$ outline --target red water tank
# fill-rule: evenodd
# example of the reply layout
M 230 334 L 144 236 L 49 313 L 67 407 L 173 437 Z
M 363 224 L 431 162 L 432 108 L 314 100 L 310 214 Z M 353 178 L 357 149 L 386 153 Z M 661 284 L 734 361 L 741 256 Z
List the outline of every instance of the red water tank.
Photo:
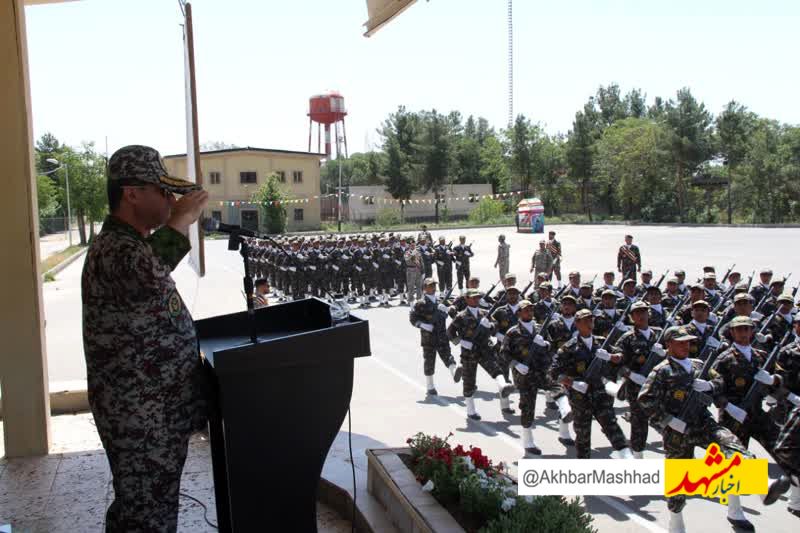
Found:
M 347 157 L 346 136 L 344 123 L 344 119 L 347 114 L 345 107 L 343 96 L 337 92 L 329 92 L 329 93 L 312 96 L 309 101 L 309 152 L 311 149 L 311 140 L 313 124 L 315 121 L 318 125 L 318 133 L 321 128 L 319 125 L 324 125 L 325 135 L 325 153 L 330 159 L 331 151 L 330 126 L 335 124 L 338 138 L 338 122 L 342 122 L 342 130 L 345 149 L 345 157 Z M 318 135 L 318 144 L 321 144 L 320 140 L 321 135 Z M 337 141 L 337 152 L 339 152 L 339 145 Z M 318 151 L 322 147 L 318 146 Z

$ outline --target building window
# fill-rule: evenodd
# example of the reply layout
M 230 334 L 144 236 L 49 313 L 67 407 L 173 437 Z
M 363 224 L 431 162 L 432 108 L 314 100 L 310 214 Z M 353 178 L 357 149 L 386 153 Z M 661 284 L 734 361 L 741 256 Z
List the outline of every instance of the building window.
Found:
M 469 196 L 469 202 L 472 203 L 473 203 L 478 201 L 478 195 L 474 193 L 470 193 Z
M 222 215 L 221 211 L 215 210 L 211 212 L 211 218 L 221 222 L 222 220 Z
M 240 183 L 247 184 L 253 184 L 257 183 L 257 177 L 256 172 L 252 172 L 248 171 L 249 172 L 240 172 Z
M 221 182 L 221 173 L 217 171 L 213 171 L 209 172 L 209 181 L 211 185 L 220 184 Z
M 276 174 L 278 178 L 278 179 L 281 183 L 285 183 L 286 182 L 286 178 L 285 171 L 277 171 Z
M 375 197 L 373 196 L 365 196 L 363 199 L 363 204 L 366 205 L 374 205 L 375 201 Z
M 297 221 L 303 221 L 304 214 L 303 209 L 294 209 L 294 220 Z
M 302 183 L 303 181 L 303 172 L 301 171 L 293 171 L 293 183 Z

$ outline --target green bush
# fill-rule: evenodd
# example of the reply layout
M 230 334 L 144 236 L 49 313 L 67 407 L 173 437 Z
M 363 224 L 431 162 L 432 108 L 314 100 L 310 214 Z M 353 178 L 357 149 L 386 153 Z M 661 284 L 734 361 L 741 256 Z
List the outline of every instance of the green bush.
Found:
M 504 213 L 504 205 L 503 201 L 487 198 L 486 198 L 481 200 L 477 206 L 471 211 L 468 218 L 470 223 L 475 224 L 488 224 L 492 220 L 502 217 Z
M 400 211 L 398 209 L 384 208 L 377 211 L 375 222 L 377 226 L 384 227 L 389 227 L 399 225 L 401 221 Z
M 592 521 L 591 515 L 587 514 L 576 498 L 568 502 L 565 498 L 558 496 L 543 496 L 539 497 L 520 497 L 526 501 L 530 500 L 529 505 L 517 505 L 507 513 L 503 514 L 492 520 L 482 529 L 482 533 L 525 533 L 533 531 L 540 533 L 596 533 L 596 529 L 591 527 Z

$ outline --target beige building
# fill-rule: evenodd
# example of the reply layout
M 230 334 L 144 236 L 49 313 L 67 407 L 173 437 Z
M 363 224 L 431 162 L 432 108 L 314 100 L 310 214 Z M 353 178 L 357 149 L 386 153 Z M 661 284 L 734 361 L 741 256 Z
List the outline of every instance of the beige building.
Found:
M 249 229 L 264 231 L 263 224 L 260 224 L 258 206 L 248 203 L 252 196 L 271 174 L 278 174 L 289 199 L 309 201 L 286 204 L 288 231 L 316 230 L 320 228 L 320 160 L 324 158 L 324 154 L 283 150 L 244 147 L 201 152 L 201 166 L 203 186 L 209 193 L 210 198 L 205 216 L 214 217 L 227 224 L 240 225 Z M 164 160 L 170 174 L 181 177 L 187 175 L 185 154 L 164 156 Z
M 374 221 L 379 211 L 383 209 L 393 209 L 400 210 L 400 206 L 383 186 L 350 186 L 349 211 L 350 220 L 364 223 Z M 440 206 L 440 216 L 445 208 L 449 218 L 466 218 L 475 207 L 483 196 L 492 194 L 492 188 L 490 184 L 454 184 L 443 186 L 439 193 L 439 197 L 445 200 Z M 433 202 L 436 197 L 433 191 L 423 193 L 416 193 L 412 194 L 407 205 L 403 208 L 405 218 L 421 221 L 434 219 L 435 206 Z

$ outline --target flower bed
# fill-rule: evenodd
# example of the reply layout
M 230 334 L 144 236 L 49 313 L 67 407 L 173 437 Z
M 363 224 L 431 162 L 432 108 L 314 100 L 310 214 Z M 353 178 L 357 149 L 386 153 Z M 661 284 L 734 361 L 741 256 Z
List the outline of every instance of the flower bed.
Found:
M 583 509 L 577 499 L 569 501 L 560 496 L 517 496 L 517 482 L 507 475 L 503 463 L 495 465 L 479 449 L 471 446 L 466 450 L 461 444 L 453 447 L 447 442 L 452 433 L 444 439 L 419 433 L 406 441 L 409 446 L 409 454 L 399 454 L 406 466 L 411 470 L 424 491 L 430 493 L 455 519 L 467 532 L 478 532 L 497 533 L 534 531 L 542 533 L 560 533 L 564 532 L 587 533 L 596 531 L 591 527 L 592 519 Z

